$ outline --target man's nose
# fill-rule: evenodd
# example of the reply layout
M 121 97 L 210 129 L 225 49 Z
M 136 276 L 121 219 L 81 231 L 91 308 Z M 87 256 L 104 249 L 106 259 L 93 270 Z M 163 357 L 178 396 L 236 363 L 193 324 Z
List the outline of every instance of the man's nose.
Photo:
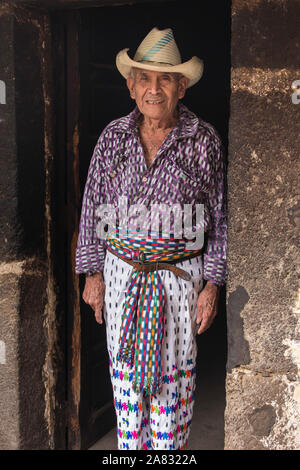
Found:
M 152 80 L 150 84 L 150 89 L 152 94 L 157 94 L 157 93 L 160 89 L 160 84 L 159 79 L 155 77 L 156 78 L 152 78 Z

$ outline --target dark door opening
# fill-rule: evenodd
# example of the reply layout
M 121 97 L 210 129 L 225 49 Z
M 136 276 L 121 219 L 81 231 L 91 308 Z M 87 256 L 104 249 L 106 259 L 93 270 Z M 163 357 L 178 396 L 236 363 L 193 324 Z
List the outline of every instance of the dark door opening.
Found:
M 144 3 L 137 5 L 113 6 L 78 10 L 79 77 L 80 83 L 79 116 L 79 181 L 82 194 L 93 149 L 102 130 L 110 121 L 127 114 L 133 109 L 134 104 L 130 98 L 124 80 L 115 67 L 115 57 L 118 51 L 126 47 L 130 48 L 129 53 L 134 53 L 138 45 L 152 27 L 172 28 L 184 62 L 195 55 L 204 60 L 204 74 L 199 84 L 188 90 L 183 102 L 200 117 L 214 125 L 220 134 L 226 150 L 227 146 L 230 82 L 230 2 L 225 1 L 193 2 L 187 0 L 181 1 Z M 198 339 L 197 380 L 197 394 L 194 410 L 194 416 L 189 449 L 223 449 L 225 394 L 226 335 L 225 291 L 223 287 L 220 298 L 219 313 L 212 327 Z M 108 373 L 108 357 L 106 349 L 105 327 L 97 324 L 90 308 L 80 301 L 81 320 L 81 369 L 80 422 L 81 448 L 88 448 L 98 439 L 107 433 L 115 424 L 111 385 Z M 83 278 L 80 284 L 80 296 L 83 289 Z M 193 434 L 193 429 L 199 430 Z

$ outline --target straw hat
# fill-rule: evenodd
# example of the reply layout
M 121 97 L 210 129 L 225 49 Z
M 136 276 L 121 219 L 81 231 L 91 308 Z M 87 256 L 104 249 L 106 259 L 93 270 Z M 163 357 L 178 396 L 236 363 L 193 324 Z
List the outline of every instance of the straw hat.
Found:
M 158 30 L 155 26 L 148 34 L 141 43 L 137 50 L 133 60 L 127 55 L 128 48 L 121 50 L 116 57 L 116 66 L 124 78 L 128 79 L 132 67 L 148 70 L 164 72 L 175 72 L 180 73 L 189 79 L 188 88 L 197 83 L 203 74 L 203 62 L 198 57 L 194 56 L 188 61 L 182 63 L 180 53 L 174 38 L 172 29 L 168 28 L 163 30 Z

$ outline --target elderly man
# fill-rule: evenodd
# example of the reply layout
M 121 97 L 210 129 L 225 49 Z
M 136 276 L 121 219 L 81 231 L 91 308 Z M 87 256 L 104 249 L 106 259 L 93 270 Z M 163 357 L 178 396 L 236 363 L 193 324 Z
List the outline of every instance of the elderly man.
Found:
M 117 68 L 126 79 L 130 95 L 137 105 L 132 113 L 109 124 L 100 135 L 91 160 L 84 194 L 76 258 L 76 272 L 87 275 L 82 299 L 94 309 L 96 321 L 101 324 L 103 313 L 106 325 L 111 378 L 117 419 L 119 449 L 141 450 L 145 449 L 178 450 L 186 448 L 193 411 L 197 347 L 195 336 L 210 327 L 217 312 L 218 293 L 226 278 L 226 223 L 225 172 L 221 141 L 213 126 L 200 119 L 180 102 L 188 88 L 196 83 L 202 76 L 203 64 L 196 56 L 183 64 L 171 29 L 160 30 L 154 27 L 141 43 L 132 61 L 127 53 L 128 49 L 120 50 L 116 60 Z M 160 225 L 158 231 L 147 230 L 150 219 L 148 209 L 160 206 L 183 210 L 186 204 L 192 205 L 191 234 L 205 230 L 205 246 L 188 245 L 186 237 L 177 234 L 173 215 L 168 234 Z M 123 221 L 137 221 L 137 214 L 131 211 L 130 216 L 124 219 L 120 215 L 125 200 L 129 207 L 144 207 L 142 230 L 133 224 L 127 231 Z M 195 218 L 197 204 L 205 208 L 200 222 Z M 110 227 L 105 237 L 100 237 L 98 228 Z

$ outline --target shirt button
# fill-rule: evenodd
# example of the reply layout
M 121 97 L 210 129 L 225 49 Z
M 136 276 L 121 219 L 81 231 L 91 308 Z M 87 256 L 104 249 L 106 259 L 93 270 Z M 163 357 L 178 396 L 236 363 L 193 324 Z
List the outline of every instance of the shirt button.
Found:
M 110 175 L 111 177 L 115 177 L 116 176 L 116 172 L 115 171 L 111 171 Z
M 145 175 L 142 179 L 143 182 L 147 182 L 147 178 L 148 179 Z

